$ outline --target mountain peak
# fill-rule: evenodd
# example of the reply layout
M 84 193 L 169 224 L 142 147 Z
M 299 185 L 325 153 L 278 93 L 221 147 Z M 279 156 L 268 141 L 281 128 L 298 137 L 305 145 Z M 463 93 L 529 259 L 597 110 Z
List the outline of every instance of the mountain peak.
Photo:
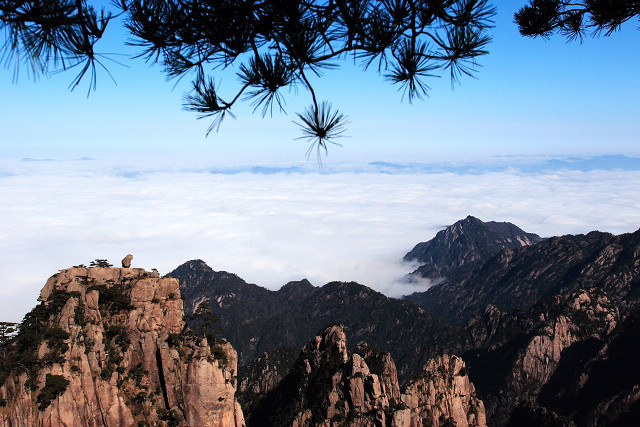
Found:
M 458 267 L 481 259 L 485 259 L 496 254 L 504 249 L 513 249 L 537 243 L 542 240 L 538 235 L 525 232 L 513 224 L 506 222 L 484 222 L 477 218 L 470 215 L 438 232 L 434 238 L 426 242 L 419 243 L 404 257 L 405 261 L 417 260 L 425 265 L 423 269 L 423 277 L 436 278 L 446 275 L 449 269 Z
M 309 281 L 309 280 L 305 278 L 299 281 L 291 281 L 285 284 L 280 290 L 281 291 L 286 291 L 298 289 L 302 288 L 303 289 L 309 289 L 313 288 L 313 286 Z
M 306 295 L 310 292 L 315 288 L 307 279 L 303 279 L 299 281 L 291 281 L 284 285 L 277 293 L 284 296 L 288 298 L 294 297 L 298 297 Z

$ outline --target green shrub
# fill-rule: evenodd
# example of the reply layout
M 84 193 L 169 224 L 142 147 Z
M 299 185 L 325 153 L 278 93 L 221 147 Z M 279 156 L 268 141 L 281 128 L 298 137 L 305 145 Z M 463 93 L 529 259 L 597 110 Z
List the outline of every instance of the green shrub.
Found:
M 78 291 L 69 292 L 59 289 L 53 289 L 47 299 L 46 304 L 50 315 L 59 312 L 64 306 L 69 298 L 75 297 L 76 299 L 80 295 Z
M 113 340 L 114 343 L 120 347 L 123 352 L 127 351 L 131 343 L 130 339 L 128 335 L 125 327 L 116 325 L 112 325 L 114 326 L 109 326 L 105 332 L 105 335 L 108 340 Z
M 169 347 L 179 347 L 181 343 L 181 338 L 180 334 L 174 333 L 170 333 L 167 338 L 166 341 L 168 343 Z
M 114 371 L 114 365 L 111 363 L 107 363 L 106 365 L 101 371 L 100 377 L 104 380 L 109 380 L 111 377 Z
M 59 363 L 63 361 L 61 354 L 68 350 L 67 340 L 69 335 L 60 328 L 47 328 L 47 322 L 52 315 L 58 313 L 66 303 L 69 298 L 79 296 L 78 292 L 68 292 L 54 288 L 46 302 L 41 302 L 25 315 L 17 330 L 17 334 L 10 337 L 10 345 L 3 346 L 3 356 L 0 360 L 0 387 L 9 375 L 27 373 L 27 387 L 33 390 L 37 389 L 39 385 L 37 378 L 38 373 L 42 366 L 53 363 Z M 38 360 L 38 348 L 45 339 L 51 351 L 43 360 Z
M 332 423 L 337 423 L 337 424 L 341 423 L 346 420 L 346 418 L 343 414 L 339 413 L 336 413 L 331 420 Z
M 427 417 L 422 420 L 422 423 L 423 427 L 433 427 L 433 420 L 432 422 L 431 418 Z
M 134 403 L 143 403 L 149 396 L 143 391 L 140 392 L 135 395 L 133 399 L 132 399 Z
M 180 420 L 179 416 L 175 410 L 167 410 L 162 408 L 157 410 L 158 417 L 162 420 L 166 422 L 167 426 L 172 427 L 180 425 Z
M 214 346 L 211 350 L 212 355 L 216 361 L 217 360 L 218 360 L 221 367 L 226 367 L 228 360 L 226 353 L 221 346 Z
M 69 338 L 69 333 L 60 328 L 47 328 L 44 333 L 44 337 L 47 341 L 49 348 L 57 350 L 61 352 L 66 352 L 69 348 L 66 342 Z
M 60 375 L 46 374 L 45 386 L 41 390 L 36 399 L 39 404 L 38 409 L 42 411 L 46 409 L 50 405 L 51 401 L 55 399 L 66 391 L 69 381 Z
M 457 426 L 457 422 L 451 417 L 447 417 L 446 418 L 444 414 L 442 414 L 439 419 L 441 427 L 455 427 Z
M 126 295 L 126 291 L 121 284 L 115 284 L 108 287 L 105 285 L 93 285 L 88 288 L 88 291 L 95 290 L 99 291 L 99 309 L 111 312 L 115 312 L 127 310 L 131 310 L 133 307 L 130 303 L 130 298 Z
M 142 379 L 144 375 L 147 375 L 148 373 L 143 367 L 142 363 L 137 363 L 134 367 L 130 369 L 128 377 L 133 380 L 138 387 L 139 387 Z
M 96 259 L 96 260 L 90 262 L 90 267 L 112 267 L 113 265 L 109 263 L 106 259 Z
M 80 326 L 84 326 L 87 324 L 84 307 L 80 304 L 79 304 L 75 307 L 74 314 L 74 320 L 76 324 Z

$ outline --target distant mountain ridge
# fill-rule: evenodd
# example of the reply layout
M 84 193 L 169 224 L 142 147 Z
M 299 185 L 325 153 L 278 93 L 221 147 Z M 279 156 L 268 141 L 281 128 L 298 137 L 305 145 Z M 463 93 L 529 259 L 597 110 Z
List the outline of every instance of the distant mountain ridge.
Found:
M 476 259 L 472 265 L 463 263 L 449 267 L 446 281 L 436 284 L 424 292 L 412 294 L 406 298 L 415 302 L 428 311 L 437 314 L 453 324 L 463 325 L 469 317 L 481 313 L 487 305 L 494 305 L 505 311 L 527 307 L 547 297 L 557 294 L 567 294 L 581 288 L 599 287 L 607 292 L 623 312 L 629 312 L 640 308 L 640 229 L 638 231 L 617 236 L 607 233 L 594 231 L 586 235 L 570 235 L 550 238 L 534 245 L 523 246 L 515 249 L 505 248 L 492 256 Z M 416 274 L 428 277 L 433 269 L 427 263 L 416 270 Z M 445 253 L 443 257 L 451 256 Z
M 331 322 L 338 321 L 346 325 L 354 345 L 364 341 L 376 348 L 392 352 L 398 366 L 398 375 L 402 382 L 415 373 L 416 369 L 429 359 L 446 350 L 455 349 L 459 340 L 460 328 L 452 327 L 438 317 L 426 312 L 412 302 L 390 298 L 367 287 L 354 282 L 331 282 L 321 287 L 312 286 L 307 280 L 290 282 L 277 291 L 271 291 L 256 285 L 247 283 L 234 274 L 215 271 L 201 260 L 192 260 L 181 265 L 167 275 L 179 279 L 185 299 L 185 312 L 191 313 L 201 301 L 207 301 L 213 312 L 220 317 L 223 334 L 234 346 L 238 353 L 238 366 L 243 367 L 266 351 L 284 347 L 302 347 L 317 331 Z

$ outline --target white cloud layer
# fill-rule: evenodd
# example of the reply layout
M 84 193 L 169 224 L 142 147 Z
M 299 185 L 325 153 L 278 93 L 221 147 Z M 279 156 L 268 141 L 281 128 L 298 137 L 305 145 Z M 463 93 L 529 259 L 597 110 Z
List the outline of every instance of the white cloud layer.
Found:
M 635 231 L 640 225 L 640 171 L 596 170 L 587 172 L 560 170 L 531 174 L 516 169 L 469 174 L 445 172 L 390 174 L 376 173 L 260 173 L 210 174 L 206 168 L 188 170 L 177 165 L 167 168 L 138 160 L 127 165 L 100 160 L 30 162 L 0 159 L 0 253 L 0 320 L 19 321 L 35 304 L 39 292 L 48 277 L 59 269 L 105 257 L 116 266 L 128 252 L 134 255 L 133 265 L 167 273 L 187 260 L 201 258 L 214 269 L 234 272 L 247 281 L 276 290 L 288 281 L 307 278 L 318 287 L 332 280 L 357 281 L 394 297 L 418 290 L 415 286 L 393 283 L 414 268 L 400 260 L 416 243 L 430 239 L 441 228 L 471 214 L 483 220 L 508 221 L 542 236 L 587 232 L 594 229 L 616 233 Z

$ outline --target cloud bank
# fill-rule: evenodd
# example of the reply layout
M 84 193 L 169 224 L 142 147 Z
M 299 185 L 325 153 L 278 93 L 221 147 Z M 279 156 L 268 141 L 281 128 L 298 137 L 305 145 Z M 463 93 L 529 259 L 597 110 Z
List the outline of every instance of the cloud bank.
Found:
M 37 295 L 48 277 L 59 269 L 105 257 L 116 266 L 127 253 L 134 254 L 133 267 L 158 268 L 163 275 L 189 259 L 201 258 L 215 270 L 227 270 L 257 285 L 277 289 L 288 281 L 307 278 L 318 287 L 332 280 L 357 281 L 393 297 L 423 289 L 396 282 L 416 266 L 400 262 L 403 255 L 417 243 L 432 238 L 438 230 L 470 214 L 484 220 L 509 221 L 530 232 L 546 236 L 597 230 L 619 233 L 634 231 L 640 226 L 640 171 L 633 168 L 584 168 L 585 162 L 572 161 L 581 168 L 561 167 L 532 172 L 519 167 L 449 171 L 436 168 L 390 173 L 404 165 L 345 166 L 331 170 L 248 167 L 220 173 L 225 168 L 194 167 L 176 162 L 170 166 L 149 160 L 134 160 L 130 162 L 86 159 L 73 160 L 23 161 L 16 159 L 0 159 L 0 191 L 4 202 L 0 207 L 0 275 L 0 320 L 17 321 L 36 304 Z

